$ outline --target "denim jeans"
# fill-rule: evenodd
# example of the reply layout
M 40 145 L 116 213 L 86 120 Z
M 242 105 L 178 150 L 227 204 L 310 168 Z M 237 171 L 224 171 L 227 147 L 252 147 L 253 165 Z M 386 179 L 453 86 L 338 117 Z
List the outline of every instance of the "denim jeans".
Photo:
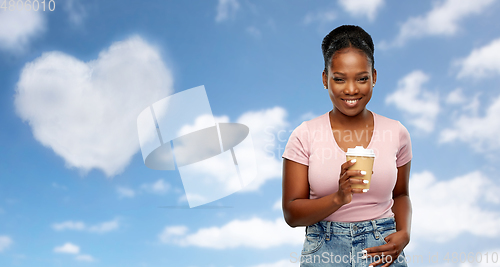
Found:
M 369 257 L 362 259 L 363 253 L 361 251 L 367 248 L 386 244 L 384 238 L 390 234 L 396 232 L 395 221 L 393 217 L 374 220 L 350 223 L 322 221 L 306 227 L 306 234 L 303 249 L 301 254 L 300 263 L 301 267 L 333 266 L 366 267 L 371 263 L 379 259 L 376 257 Z M 403 251 L 392 263 L 391 267 L 402 267 L 407 265 L 404 259 Z

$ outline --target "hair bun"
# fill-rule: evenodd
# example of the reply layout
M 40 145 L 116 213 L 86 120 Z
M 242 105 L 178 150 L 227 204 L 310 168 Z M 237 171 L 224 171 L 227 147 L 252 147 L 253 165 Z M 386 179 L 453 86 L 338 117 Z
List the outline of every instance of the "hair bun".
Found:
M 343 25 L 336 28 L 326 35 L 323 40 L 321 45 L 324 59 L 325 63 L 325 71 L 328 71 L 328 67 L 330 66 L 332 57 L 336 51 L 340 50 L 345 48 L 352 47 L 362 50 L 367 56 L 372 65 L 372 70 L 374 67 L 374 46 L 373 41 L 370 35 L 360 27 L 355 25 Z

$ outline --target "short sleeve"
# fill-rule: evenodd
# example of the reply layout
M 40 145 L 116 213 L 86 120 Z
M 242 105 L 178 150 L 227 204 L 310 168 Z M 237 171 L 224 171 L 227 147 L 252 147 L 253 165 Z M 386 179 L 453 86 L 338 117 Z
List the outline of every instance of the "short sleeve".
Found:
M 288 141 L 283 154 L 282 157 L 304 165 L 309 166 L 309 160 L 310 152 L 309 131 L 305 121 L 296 128 L 291 134 Z
M 399 132 L 399 147 L 398 151 L 396 155 L 396 163 L 397 167 L 400 167 L 408 163 L 412 158 L 412 149 L 410 135 L 407 129 L 400 123 L 398 123 L 400 127 Z

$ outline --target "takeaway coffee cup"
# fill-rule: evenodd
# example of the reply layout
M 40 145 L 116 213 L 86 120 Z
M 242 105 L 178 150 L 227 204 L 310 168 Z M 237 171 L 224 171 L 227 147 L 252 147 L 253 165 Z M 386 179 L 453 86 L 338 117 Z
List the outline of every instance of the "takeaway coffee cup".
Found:
M 368 184 L 353 184 L 352 187 L 353 188 L 369 189 L 370 188 L 373 165 L 375 157 L 375 152 L 371 149 L 366 149 L 362 146 L 357 146 L 354 148 L 348 148 L 346 155 L 346 160 L 349 161 L 356 158 L 356 163 L 348 169 L 353 170 L 359 170 L 366 171 L 366 175 L 362 176 L 357 176 L 353 178 L 360 178 L 364 180 L 368 180 Z

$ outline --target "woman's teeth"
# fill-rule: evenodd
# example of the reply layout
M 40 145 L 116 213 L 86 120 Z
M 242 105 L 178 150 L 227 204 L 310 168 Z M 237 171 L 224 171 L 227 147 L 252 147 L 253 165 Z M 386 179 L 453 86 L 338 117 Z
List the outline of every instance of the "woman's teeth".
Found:
M 353 104 L 357 102 L 359 99 L 354 99 L 356 100 L 343 100 L 345 101 L 349 104 Z

